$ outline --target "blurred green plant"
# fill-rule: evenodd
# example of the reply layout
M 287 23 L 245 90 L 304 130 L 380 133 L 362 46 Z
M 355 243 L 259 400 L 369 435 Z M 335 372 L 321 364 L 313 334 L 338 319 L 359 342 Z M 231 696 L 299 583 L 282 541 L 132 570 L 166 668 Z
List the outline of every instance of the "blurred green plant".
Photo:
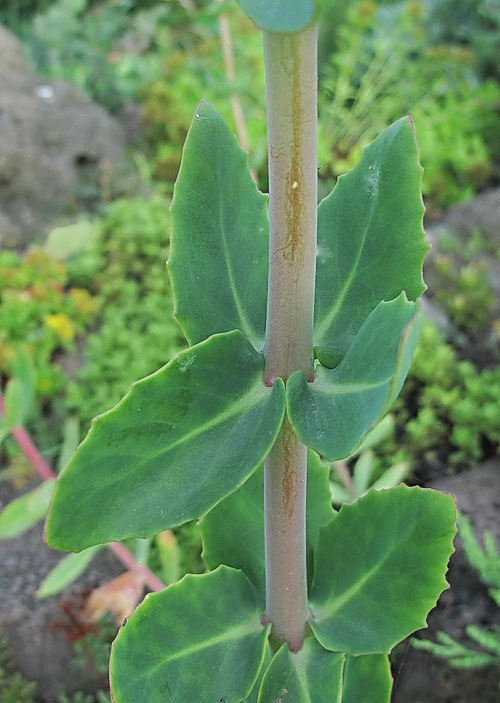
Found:
M 500 5 L 499 0 L 425 0 L 429 9 L 426 24 L 431 42 L 436 44 L 449 43 L 461 44 L 471 47 L 477 59 L 481 73 L 500 79 L 500 69 L 498 61 L 498 55 L 500 51 Z
M 233 7 L 212 3 L 203 3 L 202 11 L 193 7 L 186 15 L 184 23 L 172 29 L 170 39 L 171 51 L 163 53 L 160 59 L 160 75 L 143 89 L 141 99 L 146 131 L 146 140 L 153 155 L 153 171 L 156 178 L 172 186 L 178 171 L 187 125 L 201 96 L 217 104 L 220 111 L 231 127 L 235 127 L 230 97 L 236 93 L 243 99 L 246 125 L 251 146 L 249 157 L 250 168 L 258 172 L 260 183 L 267 183 L 266 163 L 267 149 L 265 126 L 265 106 L 263 98 L 265 93 L 264 74 L 260 60 L 261 42 L 250 21 L 238 11 L 235 2 Z M 237 70 L 235 81 L 228 82 L 220 38 L 219 15 L 223 10 L 226 14 L 234 35 L 238 40 L 233 42 L 235 65 L 245 70 Z
M 9 2 L 3 3 L 0 7 L 0 24 L 17 33 L 25 29 L 34 15 L 45 11 L 57 0 L 18 0 L 15 2 Z
M 89 694 L 80 691 L 70 696 L 63 695 L 59 698 L 57 703 L 112 703 L 109 694 L 104 691 L 98 691 L 95 695 Z
M 22 255 L 12 251 L 0 251 L 0 382 L 12 377 L 14 386 L 19 382 L 19 361 L 21 354 L 28 360 L 33 372 L 33 402 L 23 418 L 23 422 L 28 422 L 43 453 L 53 460 L 61 439 L 61 430 L 65 419 L 66 375 L 61 361 L 64 357 L 76 351 L 84 333 L 96 318 L 98 307 L 97 299 L 87 289 L 71 285 L 66 264 L 36 246 Z M 9 459 L 8 471 L 15 479 L 19 474 L 15 466 L 16 462 L 22 467 L 23 459 L 18 460 L 19 452 L 10 439 L 6 439 L 4 447 Z M 10 383 L 6 395 L 14 389 Z
M 330 486 L 333 505 L 341 505 L 345 503 L 353 503 L 364 495 L 371 489 L 380 490 L 394 488 L 407 478 L 410 472 L 410 466 L 408 462 L 399 462 L 385 469 L 383 463 L 373 450 L 384 441 L 394 437 L 395 425 L 394 416 L 390 414 L 385 417 L 366 437 L 356 451 L 347 459 L 331 463 L 331 477 Z
M 419 343 L 405 388 L 396 406 L 397 432 L 402 450 L 395 453 L 395 460 L 408 460 L 413 467 L 425 460 L 432 464 L 438 461 L 446 464 L 451 470 L 473 466 L 493 454 L 500 441 L 500 367 L 479 371 L 470 361 L 459 361 L 453 347 L 444 341 L 440 331 L 428 321 L 423 327 Z
M 108 670 L 111 647 L 112 642 L 116 635 L 117 629 L 114 619 L 110 614 L 105 614 L 99 621 L 95 632 L 90 632 L 74 642 L 75 656 L 72 661 L 74 665 L 82 669 L 87 670 L 91 668 L 101 674 L 106 675 Z
M 465 335 L 468 341 L 481 342 L 484 347 L 488 342 L 491 348 L 498 346 L 499 331 L 499 321 L 495 319 L 495 294 L 492 283 L 492 272 L 493 262 L 500 257 L 495 241 L 490 246 L 480 232 L 476 231 L 464 241 L 446 230 L 440 230 L 436 236 L 438 253 L 433 267 L 428 273 L 427 280 L 433 292 L 433 298 L 449 318 L 456 330 Z
M 338 176 L 351 168 L 363 149 L 373 136 L 393 121 L 395 116 L 405 112 L 411 115 L 417 128 L 424 171 L 423 191 L 434 205 L 446 206 L 469 197 L 491 177 L 494 170 L 495 140 L 490 139 L 493 132 L 498 133 L 500 118 L 498 114 L 498 85 L 494 82 L 480 79 L 472 50 L 460 44 L 431 44 L 427 26 L 428 13 L 425 3 L 414 0 L 380 8 L 374 1 L 362 0 L 351 5 L 345 13 L 344 23 L 338 31 L 338 47 L 323 70 L 323 80 L 320 84 L 320 162 L 326 175 Z M 335 143 L 335 152 L 331 153 L 325 145 Z
M 436 634 L 437 643 L 424 639 L 412 638 L 411 643 L 415 648 L 430 652 L 438 657 L 447 659 L 451 667 L 458 668 L 470 668 L 500 665 L 500 627 L 496 626 L 490 630 L 486 630 L 474 625 L 468 625 L 465 630 L 467 636 L 479 649 L 474 649 L 460 643 L 449 635 L 441 631 Z M 500 607 L 500 556 L 491 532 L 487 531 L 483 534 L 483 549 L 476 538 L 469 519 L 464 515 L 460 515 L 458 521 L 459 531 L 467 558 L 470 564 L 477 570 L 482 582 L 489 586 L 489 593 L 496 604 Z
M 159 196 L 147 199 L 123 199 L 114 202 L 99 224 L 99 233 L 90 254 L 95 261 L 96 270 L 93 283 L 101 311 L 96 331 L 88 336 L 84 354 L 84 363 L 75 380 L 68 385 L 68 406 L 80 420 L 84 432 L 91 419 L 104 408 L 118 402 L 135 379 L 147 375 L 166 362 L 184 346 L 184 338 L 173 316 L 172 298 L 165 263 L 168 253 L 168 232 L 165 222 L 168 212 L 168 202 Z M 163 251 L 163 257 L 158 257 L 158 251 Z M 78 268 L 82 263 L 76 260 L 75 264 Z
M 63 389 L 65 382 L 63 370 L 54 362 L 55 353 L 71 352 L 76 350 L 75 341 L 89 326 L 96 316 L 98 305 L 96 300 L 87 290 L 69 286 L 67 266 L 50 256 L 41 248 L 32 248 L 22 255 L 12 251 L 0 251 L 0 378 L 14 373 L 13 365 L 21 348 L 32 360 L 36 376 L 35 393 L 40 402 L 54 396 Z
M 172 3 L 159 2 L 146 4 L 129 0 L 109 0 L 97 3 L 86 0 L 58 0 L 34 16 L 31 26 L 23 33 L 31 58 L 39 71 L 50 79 L 61 79 L 69 81 L 113 111 L 117 111 L 127 101 L 137 99 L 141 87 L 157 74 L 157 59 L 155 50 L 163 40 L 160 25 L 169 18 L 173 11 Z
M 34 703 L 35 699 L 35 684 L 26 680 L 21 674 L 16 671 L 11 659 L 7 641 L 4 635 L 0 632 L 0 703 Z

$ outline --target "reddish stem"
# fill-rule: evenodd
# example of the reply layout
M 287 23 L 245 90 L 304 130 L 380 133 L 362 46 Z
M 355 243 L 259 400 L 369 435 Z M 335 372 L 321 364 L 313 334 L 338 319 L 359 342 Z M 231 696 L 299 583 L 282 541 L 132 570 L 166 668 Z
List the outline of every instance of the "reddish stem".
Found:
M 107 546 L 127 568 L 142 576 L 144 582 L 151 591 L 160 591 L 165 588 L 165 584 L 152 572 L 145 566 L 138 563 L 135 558 L 126 546 L 119 542 L 115 542 L 111 543 L 108 543 Z
M 11 434 L 17 443 L 23 453 L 43 480 L 54 479 L 57 475 L 44 459 L 24 427 L 20 426 L 11 430 Z M 165 586 L 157 576 L 145 566 L 139 564 L 131 552 L 122 544 L 118 542 L 114 542 L 106 545 L 127 568 L 135 573 L 140 574 L 148 588 L 154 592 L 163 590 Z M 5 415 L 5 402 L 2 394 L 0 391 L 0 417 Z

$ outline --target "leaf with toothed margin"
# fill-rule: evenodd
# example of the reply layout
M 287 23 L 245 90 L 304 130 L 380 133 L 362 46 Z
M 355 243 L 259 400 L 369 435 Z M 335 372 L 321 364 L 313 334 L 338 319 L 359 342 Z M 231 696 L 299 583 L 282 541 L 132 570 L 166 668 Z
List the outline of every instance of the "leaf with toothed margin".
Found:
M 329 650 L 356 655 L 387 653 L 399 642 L 416 630 L 426 626 L 426 618 L 442 591 L 448 587 L 444 575 L 449 558 L 453 551 L 456 511 L 453 497 L 436 491 L 403 485 L 393 489 L 370 492 L 354 504 L 344 505 L 330 523 L 321 530 L 314 560 L 314 576 L 310 596 L 311 617 L 310 624 L 319 642 Z
M 113 645 L 110 666 L 110 678 L 114 703 L 162 703 L 213 702 L 238 703 L 250 695 L 259 675 L 266 655 L 269 626 L 263 628 L 261 621 L 264 604 L 256 590 L 241 571 L 222 566 L 215 571 L 201 575 L 188 575 L 162 592 L 149 595 L 122 627 Z
M 284 388 L 281 379 L 271 388 L 263 384 L 264 360 L 238 330 L 214 336 L 181 353 L 162 369 L 133 385 L 131 391 L 116 407 L 95 420 L 88 435 L 59 477 L 46 528 L 47 543 L 56 548 L 77 551 L 93 545 L 133 536 L 146 537 L 204 514 L 220 500 L 241 485 L 262 462 L 272 446 L 279 431 L 284 412 Z
M 267 297 L 269 227 L 267 212 L 267 197 L 259 192 L 249 173 L 246 154 L 240 149 L 234 136 L 222 118 L 208 102 L 202 101 L 198 106 L 185 143 L 182 161 L 171 207 L 173 228 L 168 266 L 172 284 L 176 316 L 190 343 L 196 343 L 213 334 L 238 329 L 260 350 L 264 343 Z
M 264 470 L 261 466 L 240 488 L 223 500 L 202 518 L 200 525 L 203 543 L 203 558 L 211 570 L 222 563 L 242 570 L 263 595 L 265 595 L 264 517 Z M 331 503 L 328 468 L 323 464 L 316 453 L 310 450 L 308 454 L 307 495 L 307 548 L 308 570 L 312 576 L 312 554 L 317 541 L 320 528 L 331 520 L 334 513 Z
M 408 302 L 402 294 L 393 301 L 380 303 L 366 320 L 341 363 L 335 369 L 327 369 L 317 365 L 314 382 L 308 384 L 302 372 L 297 372 L 290 377 L 287 383 L 287 404 L 290 421 L 301 441 L 332 462 L 352 454 L 364 436 L 385 413 L 399 391 L 407 373 L 418 337 L 420 322 L 417 303 Z
M 325 650 L 313 637 L 308 637 L 298 652 L 294 653 L 289 650 L 288 645 L 284 644 L 274 656 L 263 678 L 257 703 L 274 703 L 278 701 L 294 703 L 342 703 L 342 674 L 344 662 L 344 655 Z
M 347 655 L 344 667 L 342 690 L 342 703 L 386 703 L 390 703 L 392 684 L 391 668 L 388 656 L 383 654 L 374 654 L 355 657 Z
M 328 358 L 337 359 L 347 352 L 364 321 L 382 300 L 392 300 L 404 290 L 409 300 L 415 300 L 425 289 L 422 274 L 423 259 L 428 249 L 422 225 L 424 209 L 421 194 L 422 169 L 419 164 L 418 153 L 413 127 L 410 118 L 403 118 L 389 127 L 366 148 L 358 164 L 348 173 L 340 177 L 332 193 L 320 203 L 318 210 L 318 247 L 316 285 L 314 341 L 319 359 L 328 366 Z

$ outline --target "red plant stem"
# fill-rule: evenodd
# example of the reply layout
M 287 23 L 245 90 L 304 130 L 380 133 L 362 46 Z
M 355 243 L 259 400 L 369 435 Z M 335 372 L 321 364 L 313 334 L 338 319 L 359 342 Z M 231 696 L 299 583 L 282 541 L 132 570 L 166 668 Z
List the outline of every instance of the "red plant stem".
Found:
M 11 430 L 11 434 L 17 443 L 23 453 L 39 475 L 44 480 L 54 479 L 57 475 L 44 459 L 24 427 L 20 426 Z M 149 589 L 154 592 L 163 590 L 166 586 L 156 575 L 145 566 L 139 564 L 131 552 L 122 543 L 114 542 L 106 545 L 124 565 L 130 570 L 140 575 Z M 2 394 L 0 391 L 0 417 L 5 415 L 5 402 Z
M 47 480 L 56 477 L 56 473 L 51 468 L 43 458 L 24 427 L 20 426 L 11 431 L 12 436 L 16 441 L 26 457 L 34 467 L 36 471 L 42 479 Z
M 119 542 L 108 543 L 107 546 L 127 568 L 143 577 L 145 583 L 151 591 L 160 591 L 165 588 L 165 584 L 152 572 L 145 566 L 138 564 L 135 558 L 125 545 Z

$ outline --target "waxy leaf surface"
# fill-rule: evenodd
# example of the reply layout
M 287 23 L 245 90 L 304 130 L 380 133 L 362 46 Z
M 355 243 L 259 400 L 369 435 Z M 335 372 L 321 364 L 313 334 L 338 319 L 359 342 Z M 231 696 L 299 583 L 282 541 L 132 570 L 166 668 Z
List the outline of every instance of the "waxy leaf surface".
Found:
M 407 372 L 417 340 L 420 317 L 417 313 L 417 304 L 408 302 L 402 294 L 393 301 L 380 303 L 361 327 L 352 345 L 340 364 L 334 369 L 327 369 L 317 364 L 314 382 L 308 384 L 302 372 L 294 373 L 287 382 L 287 401 L 290 421 L 302 442 L 331 461 L 347 457 L 354 451 L 363 437 L 388 409 L 390 403 L 399 391 Z
M 415 300 L 425 289 L 422 277 L 423 259 L 428 248 L 424 238 L 422 219 L 424 210 L 421 195 L 421 171 L 413 128 L 409 118 L 403 118 L 386 129 L 363 153 L 361 160 L 349 173 L 340 177 L 332 193 L 320 203 L 318 211 L 318 255 L 317 259 L 314 342 L 317 347 L 332 348 L 339 355 L 346 353 L 361 326 L 368 316 L 382 300 L 392 300 L 405 290 L 409 300 Z
M 186 141 L 180 172 L 176 183 L 172 207 L 173 230 L 171 240 L 169 267 L 175 303 L 175 313 L 190 343 L 196 343 L 216 333 L 240 329 L 258 350 L 262 348 L 265 330 L 267 295 L 269 229 L 267 211 L 267 197 L 259 192 L 249 173 L 246 154 L 241 150 L 225 122 L 209 103 L 203 101 L 198 107 Z
M 281 647 L 273 658 L 269 667 L 264 675 L 257 703 L 274 703 L 278 701 L 294 703 L 342 703 L 342 673 L 344 661 L 344 655 L 331 652 L 324 649 L 314 638 L 310 637 L 306 639 L 300 651 L 296 653 L 291 653 L 286 643 Z
M 315 554 L 314 577 L 310 597 L 312 615 L 311 626 L 319 642 L 327 649 L 357 655 L 389 652 L 396 644 L 414 631 L 426 626 L 425 618 L 447 585 L 444 575 L 448 560 L 453 550 L 452 542 L 455 534 L 455 506 L 452 496 L 416 487 L 401 486 L 387 491 L 372 491 L 352 505 L 345 505 L 327 526 L 322 528 Z
M 215 336 L 180 354 L 159 371 L 133 385 L 131 390 L 116 408 L 96 418 L 87 437 L 60 476 L 48 521 L 46 534 L 49 544 L 57 548 L 76 551 L 92 545 L 133 536 L 145 537 L 202 515 L 242 483 L 262 462 L 275 440 L 284 413 L 284 387 L 280 380 L 270 389 L 263 382 L 263 359 L 238 330 Z
M 250 694 L 258 677 L 266 652 L 268 629 L 261 626 L 263 604 L 254 588 L 242 572 L 223 566 L 212 573 L 201 575 L 189 575 L 160 593 L 149 595 L 128 620 L 118 635 L 113 646 L 110 668 L 111 686 L 115 703 L 136 703 L 141 700 L 150 703 L 183 703 L 196 701 L 238 703 Z
M 314 17 L 316 9 L 316 2 L 313 0 L 278 0 L 268 1 L 270 0 L 239 0 L 240 5 L 250 18 L 259 28 L 265 31 L 280 33 L 295 33 L 303 30 L 310 24 Z
M 222 564 L 242 569 L 261 593 L 265 595 L 264 513 L 264 470 L 261 466 L 241 487 L 226 498 L 202 518 L 200 525 L 204 546 L 203 557 L 208 566 L 213 569 Z M 328 476 L 328 470 L 315 453 L 310 451 L 308 455 L 307 500 L 307 535 L 308 565 L 312 573 L 312 555 L 317 542 L 320 528 L 331 520 L 334 514 L 331 503 Z
M 344 664 L 342 694 L 342 703 L 390 703 L 392 684 L 391 670 L 388 656 L 383 654 L 374 654 L 355 657 L 347 656 Z

